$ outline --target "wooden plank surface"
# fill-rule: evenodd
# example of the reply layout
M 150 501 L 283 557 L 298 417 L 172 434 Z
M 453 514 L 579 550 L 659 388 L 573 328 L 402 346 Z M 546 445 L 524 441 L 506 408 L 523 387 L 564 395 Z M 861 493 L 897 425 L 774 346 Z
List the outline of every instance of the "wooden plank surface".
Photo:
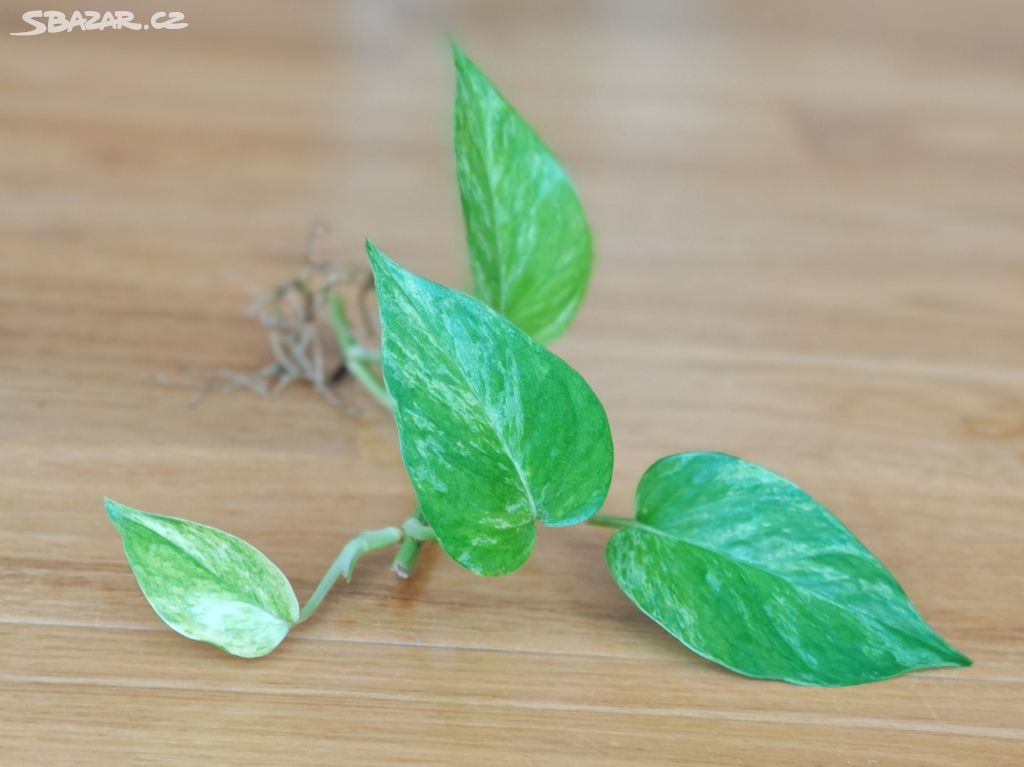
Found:
M 0 761 L 11 765 L 232 764 L 640 765 L 1016 765 L 1024 763 L 1024 539 L 1024 16 L 1018 3 L 412 3 L 370 1 L 308 4 L 178 3 L 192 26 L 183 33 L 106 32 L 16 37 L 21 6 L 0 11 L 0 585 Z M 239 283 L 269 286 L 294 272 L 313 220 L 329 222 L 331 252 L 358 264 L 364 235 L 415 271 L 463 285 L 464 255 L 449 136 L 452 77 L 442 40 L 452 30 L 571 168 L 595 229 L 600 260 L 585 309 L 556 349 L 583 373 L 607 405 L 618 452 L 609 512 L 630 513 L 632 489 L 646 465 L 666 453 L 709 448 L 738 454 L 788 475 L 829 506 L 896 574 L 928 621 L 976 662 L 972 668 L 930 671 L 858 688 L 820 690 L 743 679 L 696 658 L 635 611 L 604 570 L 602 529 L 544 530 L 529 564 L 509 578 L 478 579 L 429 550 L 412 581 L 398 582 L 376 555 L 271 657 L 244 662 L 169 632 L 143 601 L 100 503 L 105 494 L 144 509 L 202 520 L 247 538 L 283 567 L 304 599 L 348 536 L 404 518 L 413 502 L 388 418 L 349 385 L 339 395 L 366 411 L 358 419 L 331 411 L 308 390 L 293 389 L 274 402 L 246 394 L 212 395 L 193 408 L 186 393 L 153 382 L 191 366 L 257 369 L 268 355 Z

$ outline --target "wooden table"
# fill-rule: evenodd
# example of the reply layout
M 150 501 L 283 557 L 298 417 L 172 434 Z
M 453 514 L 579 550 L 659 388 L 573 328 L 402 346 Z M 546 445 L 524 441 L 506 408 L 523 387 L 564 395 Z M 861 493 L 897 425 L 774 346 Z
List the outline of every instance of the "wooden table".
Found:
M 1024 765 L 1024 545 L 1024 16 L 1018 3 L 489 4 L 319 3 L 295 10 L 248 3 L 176 3 L 192 26 L 181 32 L 112 31 L 19 37 L 21 6 L 3 9 L 0 48 L 0 467 L 0 762 L 6 765 L 565 765 Z M 604 529 L 544 530 L 530 563 L 510 578 L 478 579 L 430 549 L 410 582 L 397 581 L 377 554 L 271 657 L 245 662 L 169 632 L 142 599 L 100 502 L 106 494 L 143 509 L 197 519 L 243 536 L 280 564 L 304 599 L 348 536 L 404 518 L 413 502 L 389 419 L 350 383 L 338 395 L 365 410 L 357 419 L 329 409 L 308 389 L 294 388 L 275 401 L 243 393 L 212 395 L 193 408 L 186 392 L 153 383 L 188 366 L 255 369 L 269 360 L 263 331 L 245 314 L 244 284 L 269 286 L 295 271 L 313 220 L 330 222 L 329 248 L 342 260 L 359 264 L 364 235 L 415 271 L 464 285 L 464 250 L 450 147 L 452 76 L 442 34 L 451 29 L 570 167 L 595 228 L 600 260 L 583 313 L 556 349 L 588 378 L 607 406 L 618 451 L 608 511 L 628 515 L 635 481 L 658 456 L 691 449 L 725 450 L 789 475 L 832 509 L 897 575 L 926 619 L 976 663 L 849 689 L 811 689 L 741 678 L 698 659 L 637 613 L 603 568 Z M 141 17 L 158 6 L 128 3 Z

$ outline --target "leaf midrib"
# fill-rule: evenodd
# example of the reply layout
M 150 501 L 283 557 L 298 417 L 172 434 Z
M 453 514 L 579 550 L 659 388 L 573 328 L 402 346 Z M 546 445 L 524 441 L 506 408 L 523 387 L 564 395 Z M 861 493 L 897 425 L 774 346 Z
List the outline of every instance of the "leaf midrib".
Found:
M 183 548 L 143 523 L 131 518 L 130 522 L 142 528 L 150 534 L 169 545 L 187 559 L 191 561 L 208 574 L 217 582 L 225 584 L 224 578 L 204 561 L 191 552 Z M 245 598 L 237 601 L 257 608 L 268 615 L 280 621 L 291 624 L 291 619 L 282 617 L 260 602 L 253 592 L 247 590 L 241 593 Z
M 751 568 L 782 582 L 794 589 L 807 594 L 840 610 L 858 615 L 877 625 L 884 627 L 920 642 L 920 638 L 903 627 L 894 625 L 858 608 L 840 604 L 817 591 L 813 590 L 786 578 L 782 575 L 743 558 L 737 557 L 703 545 L 640 522 L 636 521 L 629 527 L 658 535 L 672 541 L 680 543 L 705 552 L 719 558 Z
M 485 404 L 481 395 L 466 376 L 462 368 L 444 347 L 438 343 L 431 333 L 425 331 L 422 335 L 430 340 L 437 353 L 444 356 L 450 370 L 455 372 L 475 401 L 485 420 L 517 475 L 522 491 L 529 503 L 532 523 L 538 519 L 537 505 L 527 481 L 525 473 L 519 461 L 513 453 L 504 435 L 498 427 L 491 411 Z M 403 300 L 414 309 L 418 306 L 398 279 L 392 278 L 391 283 L 395 290 L 402 294 Z M 412 314 L 422 329 L 427 330 L 418 312 L 413 310 Z
M 489 170 L 490 164 L 481 152 L 480 158 L 483 169 L 484 185 L 487 191 L 485 203 L 488 209 L 492 226 L 488 237 L 492 242 L 494 250 L 498 281 L 498 302 L 500 311 L 504 313 L 507 308 L 507 282 L 505 275 L 503 252 L 498 236 L 498 225 L 494 200 L 495 194 L 491 174 Z M 474 99 L 468 110 L 465 105 L 471 100 L 466 98 L 464 92 L 463 107 L 465 111 L 472 110 L 482 117 L 482 111 L 474 106 L 482 101 L 478 98 Z M 484 147 L 488 154 L 491 154 L 492 144 L 488 131 L 484 129 L 483 133 L 485 137 Z M 509 105 L 491 86 L 504 108 L 509 110 Z M 463 154 L 467 161 L 467 169 L 470 165 L 468 154 Z M 456 148 L 462 154 L 461 148 Z

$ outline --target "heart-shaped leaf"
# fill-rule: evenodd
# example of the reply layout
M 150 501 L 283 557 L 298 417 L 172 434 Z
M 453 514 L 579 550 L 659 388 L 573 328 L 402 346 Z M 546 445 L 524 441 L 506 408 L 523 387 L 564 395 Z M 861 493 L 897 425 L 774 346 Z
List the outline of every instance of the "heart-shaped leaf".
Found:
M 279 644 L 299 617 L 299 605 L 288 580 L 274 564 L 255 548 L 238 538 L 214 528 L 177 518 L 145 513 L 107 499 L 107 512 L 122 537 L 126 555 L 145 597 L 163 621 L 174 630 L 189 638 L 211 643 L 239 657 L 257 657 L 269 653 Z
M 385 380 L 393 402 L 403 458 L 423 513 L 447 554 L 475 573 L 491 575 L 513 572 L 527 559 L 535 540 L 535 519 L 551 527 L 577 524 L 596 512 L 607 494 L 612 468 L 612 442 L 603 405 L 578 373 L 480 301 L 405 271 L 368 243 L 367 249 L 373 267 L 382 322 L 382 360 Z
M 609 568 L 620 587 L 642 611 L 697 653 L 742 674 L 809 685 L 838 686 L 881 680 L 913 669 L 970 665 L 970 660 L 943 641 L 919 616 L 892 575 L 833 515 L 797 486 L 762 467 L 718 452 L 669 455 L 648 469 L 638 486 L 636 521 L 613 534 L 606 551 Z
M 568 327 L 582 300 L 590 274 L 592 258 L 590 229 L 577 196 L 561 167 L 529 126 L 461 50 L 454 48 L 457 82 L 454 114 L 456 167 L 476 295 L 543 344 L 555 338 Z

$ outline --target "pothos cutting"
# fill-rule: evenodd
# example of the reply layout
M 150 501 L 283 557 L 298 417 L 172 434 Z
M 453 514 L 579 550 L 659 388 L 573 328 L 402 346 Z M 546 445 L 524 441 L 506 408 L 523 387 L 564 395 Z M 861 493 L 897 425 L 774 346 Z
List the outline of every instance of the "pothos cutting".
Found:
M 409 576 L 421 547 L 435 541 L 456 563 L 478 575 L 505 575 L 518 569 L 531 554 L 538 524 L 561 528 L 584 523 L 612 528 L 605 559 L 615 581 L 639 609 L 697 654 L 742 674 L 809 685 L 840 686 L 879 680 L 917 669 L 971 664 L 925 623 L 891 574 L 831 513 L 796 485 L 761 466 L 721 453 L 688 452 L 667 456 L 651 466 L 639 481 L 634 517 L 612 516 L 600 512 L 612 479 L 613 443 L 604 407 L 582 376 L 543 345 L 566 331 L 583 298 L 593 264 L 590 229 L 579 200 L 560 165 L 529 126 L 458 47 L 453 49 L 457 83 L 454 113 L 455 155 L 474 292 L 473 297 L 410 273 L 367 242 L 381 324 L 380 353 L 358 344 L 340 297 L 333 298 L 333 320 L 341 352 L 352 374 L 394 414 L 402 457 L 416 496 L 415 511 L 399 524 L 361 533 L 346 544 L 308 601 L 301 607 L 286 576 L 257 549 L 229 533 L 178 518 L 145 513 L 108 500 L 107 511 L 121 535 L 127 557 L 146 599 L 172 630 L 246 658 L 268 654 L 298 625 L 312 616 L 339 577 L 350 580 L 359 557 L 370 551 L 397 546 L 393 567 L 400 575 Z

